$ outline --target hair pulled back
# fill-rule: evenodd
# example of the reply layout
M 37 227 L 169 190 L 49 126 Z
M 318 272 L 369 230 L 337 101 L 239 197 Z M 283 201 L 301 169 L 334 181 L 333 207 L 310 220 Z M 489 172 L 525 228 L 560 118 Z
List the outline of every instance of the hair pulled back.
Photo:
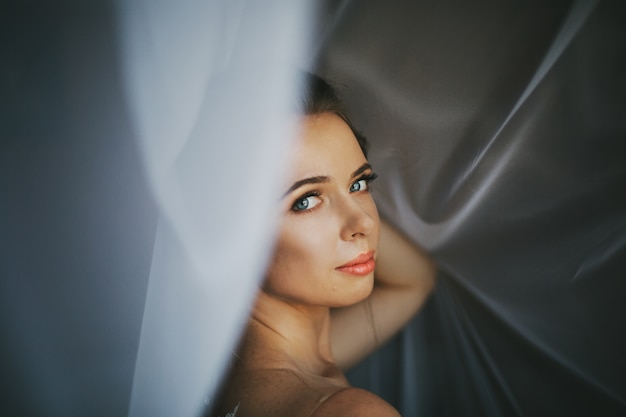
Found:
M 298 109 L 300 113 L 306 116 L 310 116 L 319 115 L 325 113 L 331 113 L 340 117 L 349 127 L 355 136 L 364 155 L 367 157 L 367 140 L 354 126 L 349 118 L 345 107 L 343 103 L 340 99 L 334 87 L 329 84 L 326 80 L 312 73 L 304 73 L 302 79 L 301 85 L 302 90 L 300 108 Z

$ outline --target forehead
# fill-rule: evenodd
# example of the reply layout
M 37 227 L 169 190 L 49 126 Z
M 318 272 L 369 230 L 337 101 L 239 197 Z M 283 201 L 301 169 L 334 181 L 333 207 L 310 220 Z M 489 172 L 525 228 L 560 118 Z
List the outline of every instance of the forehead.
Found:
M 330 113 L 324 113 L 319 115 L 307 116 L 302 119 L 295 151 L 293 169 L 295 178 L 299 179 L 304 177 L 322 175 L 340 178 L 347 172 L 347 176 L 367 161 L 360 147 L 356 138 L 347 124 L 337 115 Z

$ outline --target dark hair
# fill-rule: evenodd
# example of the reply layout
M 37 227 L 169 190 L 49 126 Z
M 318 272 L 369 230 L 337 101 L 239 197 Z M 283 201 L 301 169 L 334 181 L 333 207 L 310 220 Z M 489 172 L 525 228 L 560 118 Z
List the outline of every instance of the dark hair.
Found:
M 325 113 L 331 113 L 340 117 L 349 127 L 355 136 L 364 155 L 367 157 L 367 139 L 355 128 L 347 114 L 347 112 L 335 89 L 324 79 L 312 73 L 304 73 L 302 77 L 301 86 L 302 90 L 300 108 L 298 109 L 300 113 L 307 116 Z

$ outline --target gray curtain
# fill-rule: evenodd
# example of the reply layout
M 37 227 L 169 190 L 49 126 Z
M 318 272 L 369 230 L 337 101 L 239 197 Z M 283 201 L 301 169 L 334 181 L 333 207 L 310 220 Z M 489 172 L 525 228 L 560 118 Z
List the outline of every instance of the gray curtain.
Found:
M 427 306 L 402 335 L 349 374 L 352 383 L 373 390 L 394 404 L 405 416 L 483 416 L 626 415 L 626 313 L 624 301 L 626 290 L 626 5 L 619 1 L 488 2 L 353 2 L 342 5 L 337 25 L 330 27 L 320 54 L 322 72 L 344 86 L 356 122 L 372 143 L 371 161 L 382 177 L 375 185 L 382 214 L 431 251 L 441 268 L 437 290 Z

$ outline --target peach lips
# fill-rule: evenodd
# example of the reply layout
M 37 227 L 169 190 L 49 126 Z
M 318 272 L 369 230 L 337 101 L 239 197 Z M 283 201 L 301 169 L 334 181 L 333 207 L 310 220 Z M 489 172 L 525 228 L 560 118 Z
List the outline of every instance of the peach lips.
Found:
M 354 259 L 341 266 L 336 268 L 336 270 L 352 275 L 363 276 L 367 275 L 374 271 L 375 268 L 374 251 L 370 251 L 360 255 Z

